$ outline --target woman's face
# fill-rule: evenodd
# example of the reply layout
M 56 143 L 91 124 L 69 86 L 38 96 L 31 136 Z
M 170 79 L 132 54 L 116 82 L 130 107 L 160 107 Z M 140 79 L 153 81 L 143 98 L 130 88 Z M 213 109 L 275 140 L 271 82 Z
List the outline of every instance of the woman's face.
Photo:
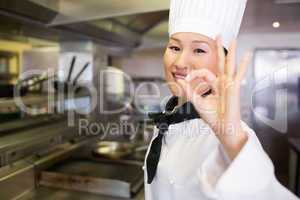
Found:
M 170 38 L 164 54 L 164 64 L 166 80 L 173 95 L 178 96 L 182 96 L 181 90 L 178 81 L 180 79 L 184 79 L 187 74 L 192 70 L 202 69 L 204 68 L 209 70 L 217 76 L 217 46 L 216 41 L 200 34 L 196 33 L 181 32 L 179 33 L 173 34 Z

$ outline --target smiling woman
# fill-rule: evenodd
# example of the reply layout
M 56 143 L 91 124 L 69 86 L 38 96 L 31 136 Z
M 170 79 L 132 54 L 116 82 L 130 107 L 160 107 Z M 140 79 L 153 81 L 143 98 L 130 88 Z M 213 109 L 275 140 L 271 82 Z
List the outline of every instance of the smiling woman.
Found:
M 264 151 L 253 130 L 241 120 L 240 103 L 240 85 L 245 75 L 247 66 L 251 55 L 246 54 L 239 65 L 236 64 L 236 38 L 239 30 L 247 0 L 171 0 L 169 24 L 169 40 L 164 53 L 164 61 L 165 77 L 173 96 L 166 105 L 165 112 L 151 115 L 156 125 L 154 136 L 147 152 L 145 163 L 145 186 L 146 200 L 180 200 L 184 199 L 193 200 L 219 199 L 226 200 L 262 200 L 271 199 L 280 200 L 284 199 L 293 200 L 299 199 L 278 183 L 275 177 L 273 164 Z
M 206 69 L 211 71 L 216 75 L 218 70 L 217 69 L 217 48 L 216 44 L 214 40 L 202 35 L 195 33 L 177 33 L 171 36 L 164 55 L 164 62 L 166 78 L 167 82 L 174 84 L 170 84 L 170 88 L 173 94 L 178 96 L 181 91 L 181 87 L 176 84 L 179 79 L 184 79 L 191 70 L 202 69 Z

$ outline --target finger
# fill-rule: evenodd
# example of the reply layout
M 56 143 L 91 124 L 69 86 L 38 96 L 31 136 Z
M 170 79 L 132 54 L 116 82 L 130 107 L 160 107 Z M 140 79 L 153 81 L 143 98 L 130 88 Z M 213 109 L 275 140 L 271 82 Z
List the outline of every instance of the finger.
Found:
M 251 52 L 247 52 L 249 53 L 246 53 L 243 57 L 238 71 L 236 76 L 236 80 L 240 82 L 241 81 L 242 81 L 245 76 L 247 69 L 248 66 L 252 57 L 252 56 Z
M 225 95 L 224 80 L 224 71 L 225 59 L 225 55 L 222 43 L 221 37 L 219 35 L 217 38 L 218 57 L 218 61 L 219 77 L 220 81 L 218 86 L 220 95 L 219 102 L 218 110 L 220 118 L 222 118 L 222 117 L 225 112 Z
M 197 94 L 202 96 L 207 92 L 210 90 L 211 90 L 212 86 L 208 83 L 206 82 L 202 82 L 200 83 L 195 85 L 191 85 L 196 87 L 193 87 L 193 91 L 197 93 Z
M 218 36 L 217 39 L 217 43 L 218 59 L 218 66 L 219 74 L 221 77 L 224 73 L 225 57 L 224 48 L 223 50 L 222 40 L 220 36 Z
M 225 72 L 228 78 L 232 78 L 234 77 L 234 73 L 236 64 L 235 60 L 236 58 L 236 40 L 232 40 L 229 46 L 228 51 L 228 55 L 226 57 L 226 69 L 225 67 L 226 72 Z
M 202 83 L 197 85 L 196 90 L 194 87 L 194 89 L 197 93 L 203 97 L 205 97 L 209 95 L 218 96 L 219 94 L 218 83 L 218 79 L 216 79 L 216 80 L 210 83 Z M 206 94 L 209 90 L 211 90 L 211 93 L 210 93 L 206 95 L 203 94 Z
M 195 92 L 200 95 L 202 96 L 204 94 L 209 90 L 211 89 L 212 90 L 212 94 L 214 94 L 218 93 L 218 90 L 216 85 L 217 79 L 217 78 L 214 73 L 207 69 L 198 69 L 200 70 L 195 70 L 190 73 L 186 78 L 186 82 L 187 81 L 191 84 L 192 88 L 195 84 L 197 89 L 194 88 Z M 205 82 L 201 81 L 202 78 L 203 80 L 204 78 Z
M 218 82 L 217 80 L 211 83 L 206 83 L 206 82 L 198 84 L 193 89 L 196 93 L 202 97 L 207 97 L 208 95 L 219 96 Z M 209 91 L 211 91 L 210 93 L 206 93 Z
M 218 89 L 219 83 L 218 79 L 216 79 L 211 86 L 212 88 L 212 94 L 218 96 L 220 95 L 219 88 Z
M 197 88 L 193 88 L 190 83 L 184 80 L 178 80 L 179 83 L 183 89 L 185 93 L 186 97 L 188 101 L 195 102 L 201 100 L 201 95 L 200 95 L 196 92 L 197 90 Z
M 226 97 L 226 95 L 225 80 L 223 75 L 219 80 L 218 84 L 219 94 L 219 101 L 218 105 L 219 103 L 218 109 L 220 119 L 221 117 L 222 119 L 225 113 Z
M 191 88 L 187 81 L 183 80 L 178 80 L 179 85 L 181 86 L 184 93 L 184 94 L 188 100 L 190 100 L 191 94 L 192 93 Z
M 213 82 L 216 78 L 216 76 L 210 71 L 206 69 L 200 69 L 198 70 L 194 70 L 189 73 L 185 79 L 185 80 L 189 82 L 195 79 L 196 78 L 203 78 L 209 82 Z

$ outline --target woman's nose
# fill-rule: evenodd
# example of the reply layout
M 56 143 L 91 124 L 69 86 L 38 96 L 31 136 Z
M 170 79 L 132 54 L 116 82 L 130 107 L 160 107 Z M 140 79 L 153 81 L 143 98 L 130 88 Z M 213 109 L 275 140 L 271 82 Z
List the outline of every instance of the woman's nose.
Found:
M 184 70 L 188 70 L 189 67 L 188 62 L 188 57 L 183 51 L 182 53 L 178 55 L 176 59 L 174 64 L 176 68 L 178 68 Z

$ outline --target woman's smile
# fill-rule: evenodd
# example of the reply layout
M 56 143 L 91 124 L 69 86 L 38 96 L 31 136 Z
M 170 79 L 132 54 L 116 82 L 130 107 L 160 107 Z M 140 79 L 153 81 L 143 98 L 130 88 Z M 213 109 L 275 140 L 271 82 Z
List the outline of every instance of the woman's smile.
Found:
M 212 39 L 200 34 L 196 33 L 175 33 L 170 39 L 164 54 L 164 65 L 166 77 L 166 80 L 169 84 L 170 89 L 173 95 L 178 96 L 182 95 L 181 89 L 182 89 L 178 83 L 180 80 L 184 80 L 188 75 L 188 74 L 194 70 L 204 69 L 208 70 L 217 75 L 217 57 L 216 42 Z
M 178 79 L 184 80 L 186 78 L 187 74 L 187 72 L 177 71 L 173 72 L 172 73 L 173 77 L 175 81 L 180 80 Z

